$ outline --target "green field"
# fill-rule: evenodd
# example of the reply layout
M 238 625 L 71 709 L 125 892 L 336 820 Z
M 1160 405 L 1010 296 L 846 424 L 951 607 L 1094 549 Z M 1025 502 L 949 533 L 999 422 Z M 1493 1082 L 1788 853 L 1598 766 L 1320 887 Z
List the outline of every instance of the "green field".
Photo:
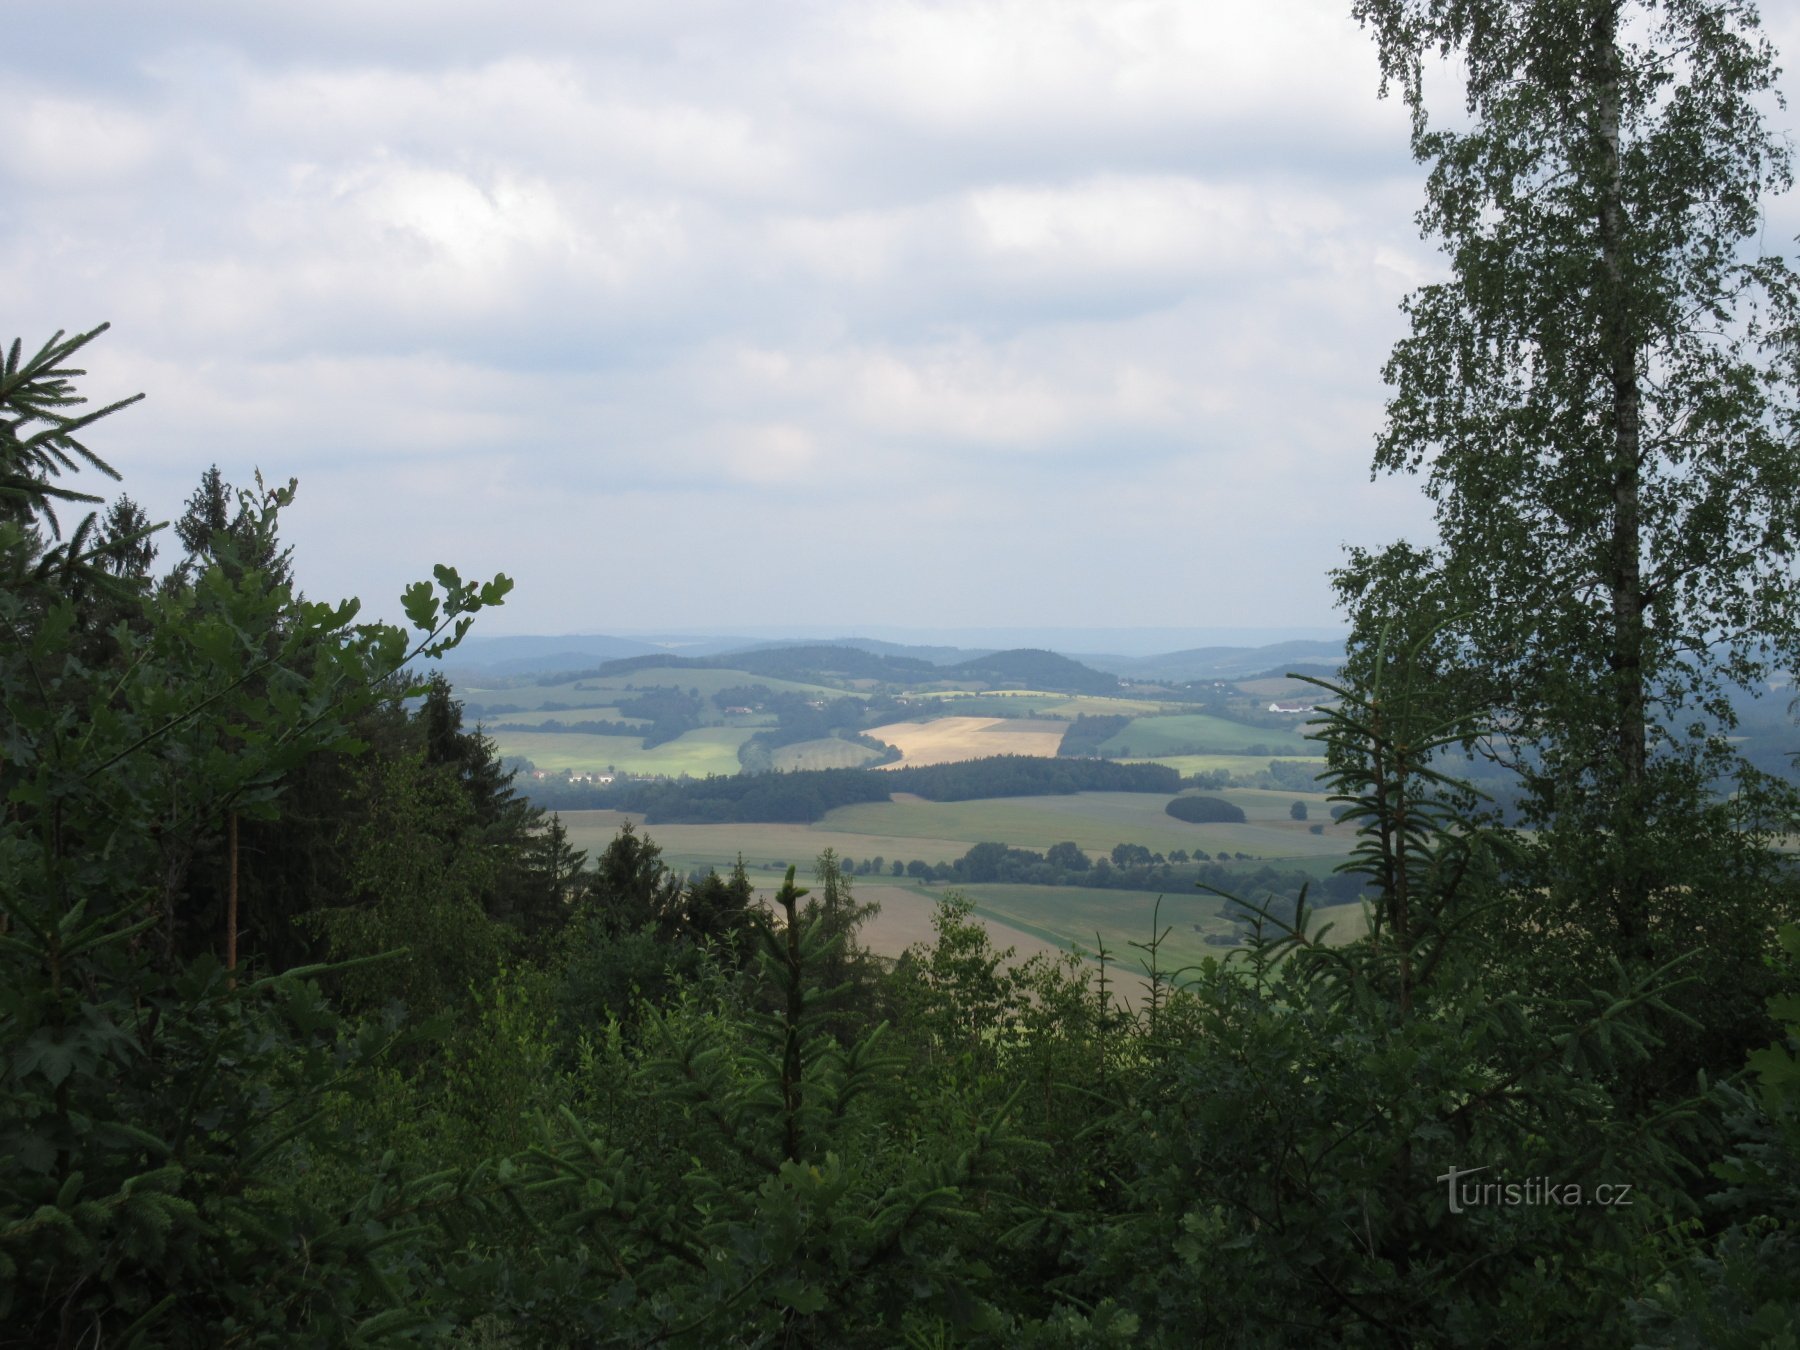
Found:
M 1139 717 L 1102 745 L 1102 753 L 1123 756 L 1128 749 L 1132 757 L 1149 757 L 1193 751 L 1240 754 L 1251 745 L 1265 745 L 1272 755 L 1302 757 L 1317 753 L 1316 743 L 1305 741 L 1298 730 L 1254 727 L 1202 713 Z
M 1157 763 L 1173 768 L 1185 777 L 1222 770 L 1238 778 L 1251 778 L 1267 770 L 1270 759 L 1310 764 L 1315 771 L 1324 769 L 1326 761 L 1322 757 L 1292 754 L 1257 756 L 1214 754 L 1164 755 L 1121 759 L 1120 763 Z
M 951 862 L 965 854 L 971 844 L 963 839 L 906 838 L 824 830 L 816 825 L 771 824 L 645 825 L 643 815 L 597 810 L 560 813 L 574 846 L 588 851 L 590 858 L 606 847 L 627 819 L 662 848 L 666 863 L 684 872 L 706 867 L 729 868 L 740 855 L 753 869 L 766 869 L 772 864 L 796 864 L 804 877 L 818 854 L 828 847 L 854 859 L 903 857 L 931 862 Z
M 1234 934 L 1238 927 L 1225 916 L 1226 900 L 1197 891 L 1172 893 L 1018 885 L 969 885 L 909 886 L 857 877 L 856 893 L 883 898 L 891 908 L 902 895 L 915 895 L 934 903 L 953 890 L 975 902 L 975 917 L 993 926 L 996 946 L 1020 945 L 1022 957 L 1039 943 L 1050 949 L 1077 950 L 1092 958 L 1103 942 L 1112 968 L 1129 988 L 1142 980 L 1147 954 L 1130 944 L 1147 942 L 1154 931 L 1167 930 L 1157 957 L 1159 969 L 1168 976 L 1209 957 L 1222 959 L 1232 948 L 1206 942 L 1207 936 Z M 1362 935 L 1366 925 L 1361 906 L 1338 906 L 1317 912 L 1307 927 L 1316 934 L 1321 924 L 1331 925 L 1325 940 L 1335 945 Z M 930 940 L 916 925 L 905 935 L 910 941 Z M 1027 942 L 1010 936 L 1016 930 Z M 899 955 L 898 948 L 881 954 Z
M 1328 825 L 1319 836 L 1287 816 L 1295 793 L 1231 790 L 1217 794 L 1246 810 L 1247 823 L 1198 825 L 1177 821 L 1163 811 L 1166 799 L 1156 794 L 1106 793 L 934 803 L 904 796 L 898 801 L 840 807 L 815 824 L 644 824 L 642 816 L 610 811 L 574 811 L 561 814 L 576 846 L 595 853 L 604 848 L 627 818 L 662 846 L 667 861 L 685 871 L 708 866 L 728 867 L 739 855 L 757 868 L 776 862 L 806 865 L 827 847 L 853 859 L 920 860 L 933 864 L 957 860 L 974 844 L 990 840 L 1039 851 L 1072 839 L 1093 857 L 1108 855 L 1116 843 L 1136 843 L 1165 854 L 1173 850 L 1241 853 L 1322 874 L 1348 853 L 1353 835 L 1347 827 Z M 1306 798 L 1316 817 L 1324 817 L 1324 798 Z
M 1128 944 L 1147 941 L 1153 933 L 1153 916 L 1170 931 L 1158 961 L 1164 969 L 1222 954 L 1222 948 L 1205 943 L 1205 935 L 1233 933 L 1235 925 L 1224 917 L 1225 900 L 1197 891 L 1159 896 L 1154 892 L 1012 885 L 975 885 L 956 888 L 975 901 L 977 909 L 1036 936 L 1093 954 L 1102 940 L 1110 956 L 1135 972 L 1142 954 Z
M 1061 692 L 1028 690 L 982 691 L 944 690 L 910 696 L 916 701 L 927 699 L 943 702 L 945 714 L 969 716 L 1042 716 L 1071 720 L 1078 715 L 1144 715 L 1158 713 L 1165 705 L 1151 700 L 1115 698 L 1092 695 L 1073 695 Z
M 704 776 L 708 774 L 735 774 L 740 768 L 736 750 L 756 731 L 750 727 L 703 727 L 646 751 L 638 738 L 570 733 L 499 731 L 491 733 L 501 755 L 526 757 L 539 768 L 554 773 L 563 771 L 598 772 L 610 766 L 624 773 Z
M 1286 818 L 1295 794 L 1240 792 L 1218 794 L 1257 814 L 1244 824 L 1189 824 L 1166 815 L 1167 797 L 1142 793 L 1092 793 L 940 803 L 913 798 L 840 807 L 811 828 L 823 834 L 847 833 L 888 838 L 892 845 L 884 856 L 927 856 L 904 851 L 910 839 L 993 841 L 1040 851 L 1064 840 L 1073 840 L 1092 856 L 1108 854 L 1116 843 L 1136 843 L 1165 854 L 1174 849 L 1243 852 L 1257 858 L 1326 858 L 1348 852 L 1347 836 L 1331 828 L 1323 835 L 1312 835 L 1306 825 Z M 846 845 L 838 851 L 860 855 Z
M 530 710 L 516 713 L 486 714 L 484 720 L 490 723 L 501 722 L 535 725 L 554 720 L 566 723 L 581 721 L 619 721 L 647 727 L 651 724 L 647 719 L 623 717 L 616 706 L 606 705 L 562 710 Z
M 822 738 L 781 747 L 773 752 L 773 765 L 776 770 L 783 771 L 859 767 L 880 757 L 881 751 L 839 738 Z

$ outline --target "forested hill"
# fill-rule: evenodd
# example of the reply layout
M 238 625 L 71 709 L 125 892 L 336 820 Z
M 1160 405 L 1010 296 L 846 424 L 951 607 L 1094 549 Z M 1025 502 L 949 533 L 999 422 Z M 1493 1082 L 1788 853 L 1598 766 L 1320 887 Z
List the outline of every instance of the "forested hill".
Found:
M 961 801 L 985 798 L 1069 794 L 1082 791 L 1127 791 L 1173 794 L 1180 788 L 1180 774 L 1167 766 L 1095 760 L 1057 760 L 1020 756 L 1001 756 L 978 760 L 884 771 L 837 769 L 734 776 L 629 785 L 592 800 L 591 804 L 644 813 L 650 823 L 810 823 L 838 806 L 887 800 L 893 792 L 909 792 L 933 801 Z
M 728 655 L 701 657 L 682 657 L 663 654 L 639 656 L 607 662 L 593 669 L 576 673 L 558 672 L 544 677 L 543 683 L 623 675 L 646 669 L 730 669 L 764 677 L 814 683 L 867 679 L 910 685 L 946 678 L 942 669 L 924 660 L 873 653 L 847 646 L 805 645 L 736 652 Z
M 1021 649 L 978 656 L 955 665 L 940 666 L 918 658 L 866 651 L 858 647 L 820 644 L 777 647 L 704 657 L 680 657 L 663 654 L 643 655 L 611 661 L 577 674 L 562 672 L 544 678 L 546 682 L 625 675 L 643 669 L 731 669 L 767 678 L 826 684 L 869 679 L 905 687 L 947 682 L 980 682 L 990 686 L 1085 694 L 1117 693 L 1118 679 L 1048 650 Z
M 1088 694 L 1117 694 L 1120 682 L 1117 677 L 1098 671 L 1052 651 L 1040 649 L 1014 649 L 972 659 L 943 669 L 942 674 L 955 678 L 980 680 L 993 686 Z

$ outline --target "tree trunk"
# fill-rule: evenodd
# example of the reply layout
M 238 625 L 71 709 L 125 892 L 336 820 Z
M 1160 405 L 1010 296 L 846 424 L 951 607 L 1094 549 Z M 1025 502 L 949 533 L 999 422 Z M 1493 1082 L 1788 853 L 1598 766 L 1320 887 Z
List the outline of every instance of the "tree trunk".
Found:
M 1610 471 L 1613 509 L 1607 575 L 1612 625 L 1609 662 L 1616 782 L 1612 843 L 1619 859 L 1614 891 L 1616 929 L 1625 955 L 1649 959 L 1649 883 L 1635 844 L 1643 814 L 1647 756 L 1647 704 L 1644 675 L 1645 603 L 1641 565 L 1641 392 L 1639 383 L 1640 343 L 1633 326 L 1626 274 L 1626 230 L 1621 152 L 1622 58 L 1618 45 L 1618 13 L 1614 3 L 1602 3 L 1597 9 L 1592 36 L 1600 189 L 1597 227 L 1601 250 L 1603 343 L 1611 398 L 1612 436 Z
M 228 816 L 228 881 L 226 927 L 226 951 L 225 962 L 227 970 L 235 972 L 237 965 L 239 883 L 239 814 L 234 810 Z

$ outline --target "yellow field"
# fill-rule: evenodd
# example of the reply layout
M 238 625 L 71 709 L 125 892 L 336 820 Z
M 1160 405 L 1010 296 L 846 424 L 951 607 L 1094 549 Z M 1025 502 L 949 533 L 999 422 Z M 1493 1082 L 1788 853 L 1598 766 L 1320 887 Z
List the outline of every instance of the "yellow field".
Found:
M 926 722 L 899 722 L 872 729 L 868 734 L 901 749 L 904 758 L 885 768 L 951 763 L 1007 754 L 1054 757 L 1067 727 L 1064 722 L 1017 718 L 945 717 Z
M 915 943 L 932 944 L 936 937 L 931 923 L 943 891 L 907 886 L 883 885 L 861 877 L 854 879 L 853 893 L 859 900 L 879 902 L 882 910 L 860 930 L 859 939 L 875 954 L 896 959 Z M 996 950 L 1014 949 L 1013 963 L 1018 963 L 1040 953 L 1057 960 L 1065 948 L 1006 923 L 1003 918 L 979 910 L 970 918 L 986 927 Z

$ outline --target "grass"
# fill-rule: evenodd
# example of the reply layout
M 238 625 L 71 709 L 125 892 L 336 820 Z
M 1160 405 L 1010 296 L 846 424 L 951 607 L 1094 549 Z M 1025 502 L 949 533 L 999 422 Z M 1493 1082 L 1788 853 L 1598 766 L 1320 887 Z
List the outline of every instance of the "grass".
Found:
M 1316 744 L 1304 740 L 1296 731 L 1249 726 L 1207 714 L 1179 714 L 1137 718 L 1102 745 L 1101 752 L 1122 755 L 1128 749 L 1133 756 L 1143 757 L 1194 752 L 1241 754 L 1252 745 L 1266 746 L 1273 757 L 1306 756 L 1316 753 Z
M 595 772 L 611 766 L 625 773 L 703 776 L 707 774 L 735 774 L 739 769 L 737 748 L 756 731 L 751 727 L 703 727 L 646 751 L 638 738 L 564 733 L 496 731 L 492 735 L 501 756 L 523 756 L 543 770 Z

